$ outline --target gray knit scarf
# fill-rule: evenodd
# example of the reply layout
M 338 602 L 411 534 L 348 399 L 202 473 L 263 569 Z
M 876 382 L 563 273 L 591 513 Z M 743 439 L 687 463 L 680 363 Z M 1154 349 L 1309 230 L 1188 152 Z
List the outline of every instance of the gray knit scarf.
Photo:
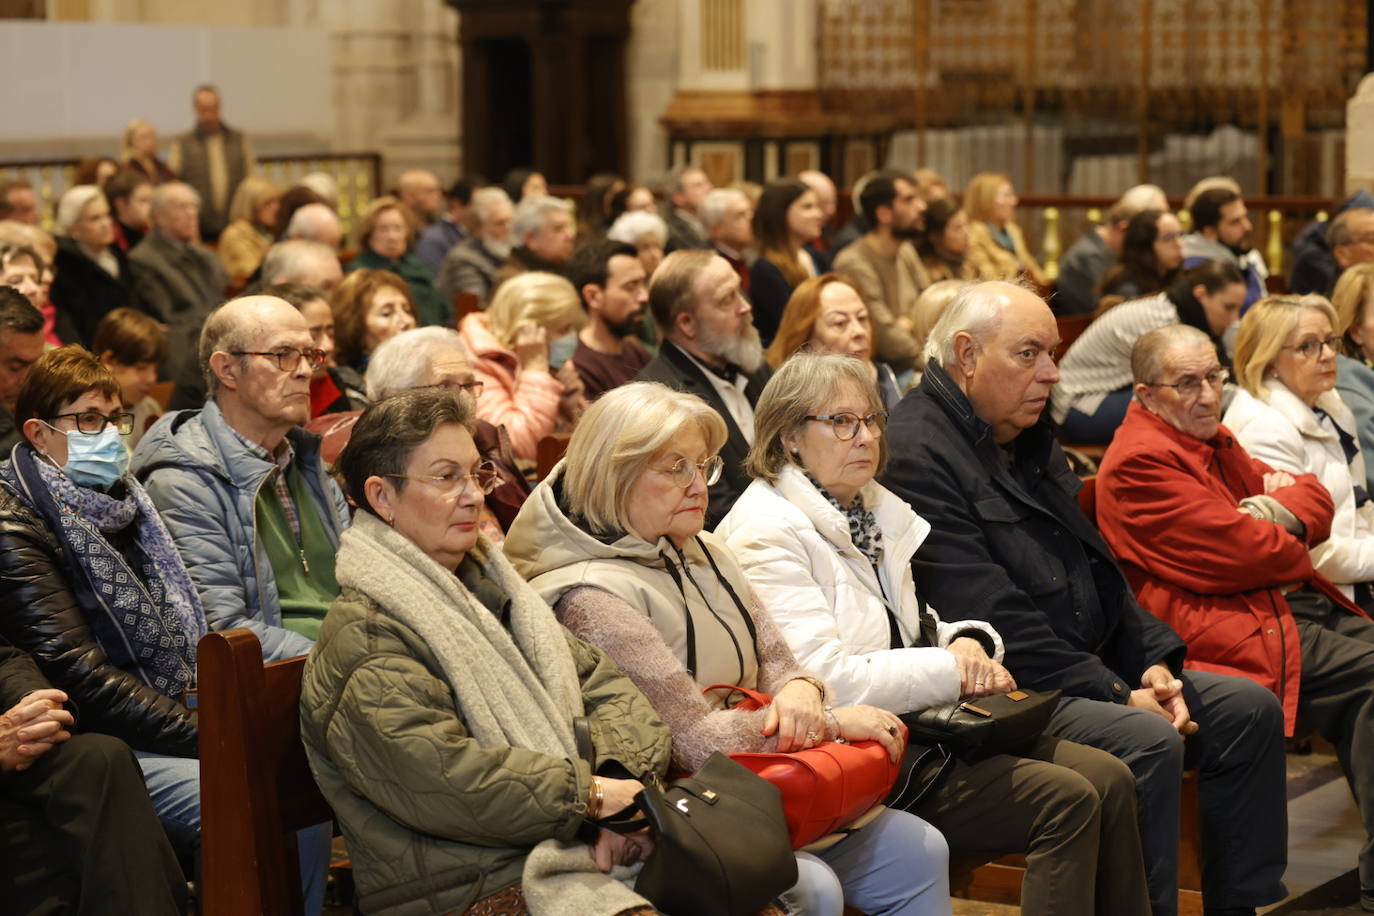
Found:
M 339 586 L 359 589 L 396 620 L 413 630 L 434 653 L 454 694 L 460 717 L 471 736 L 483 747 L 519 747 L 559 757 L 578 757 L 572 722 L 584 712 L 581 687 L 563 629 L 548 606 L 483 535 L 470 555 L 510 599 L 509 629 L 463 585 L 459 578 L 367 511 L 360 511 L 342 537 L 336 565 Z M 608 916 L 647 903 L 617 880 L 623 872 L 604 877 L 596 869 L 585 846 L 548 840 L 537 845 L 526 860 L 522 886 L 532 913 L 555 913 L 573 916 Z

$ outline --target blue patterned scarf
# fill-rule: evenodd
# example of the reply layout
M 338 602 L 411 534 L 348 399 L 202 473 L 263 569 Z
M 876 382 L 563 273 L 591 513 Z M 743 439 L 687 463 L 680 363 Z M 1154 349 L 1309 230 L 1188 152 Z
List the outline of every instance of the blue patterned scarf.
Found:
M 0 480 L 40 516 L 64 548 L 68 563 L 67 582 L 110 663 L 131 673 L 164 695 L 175 697 L 195 686 L 196 644 L 207 628 L 197 591 L 167 531 L 148 495 L 131 475 L 122 479 L 122 498 L 77 484 L 23 443 L 13 451 L 11 460 L 0 466 Z M 108 538 L 132 526 L 140 562 L 137 571 Z

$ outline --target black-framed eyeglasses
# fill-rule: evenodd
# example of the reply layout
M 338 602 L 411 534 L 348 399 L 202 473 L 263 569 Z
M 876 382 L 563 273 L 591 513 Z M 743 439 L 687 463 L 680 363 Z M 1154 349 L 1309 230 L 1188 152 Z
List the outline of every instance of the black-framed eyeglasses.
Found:
M 1279 348 L 1285 350 L 1292 350 L 1297 352 L 1306 359 L 1313 359 L 1319 357 L 1323 347 L 1329 348 L 1334 355 L 1340 353 L 1342 338 L 1337 335 L 1322 339 L 1311 339 L 1294 346 L 1287 346 Z
M 1188 376 L 1175 383 L 1143 383 L 1148 387 L 1155 388 L 1159 387 L 1172 388 L 1183 398 L 1190 399 L 1197 397 L 1201 392 L 1204 382 L 1214 390 L 1220 389 L 1230 377 L 1230 371 L 1222 366 L 1206 373 L 1200 377 L 1194 376 Z
M 452 472 L 440 475 L 420 475 L 386 474 L 386 477 L 423 482 L 435 487 L 443 496 L 456 496 L 465 491 L 471 481 L 484 495 L 489 494 L 503 483 L 502 479 L 494 463 L 488 460 L 482 460 L 468 473 Z
M 107 424 L 114 427 L 120 436 L 130 435 L 134 426 L 134 414 L 129 412 L 121 412 L 107 416 L 95 410 L 88 410 L 80 412 L 60 414 L 49 419 L 54 421 L 69 418 L 75 421 L 77 431 L 85 435 L 99 435 Z
M 433 387 L 444 388 L 448 390 L 458 390 L 468 394 L 475 399 L 480 396 L 484 388 L 484 382 L 480 380 L 458 381 L 446 381 L 437 382 Z
M 853 439 L 858 433 L 860 423 L 866 426 L 871 434 L 875 436 L 880 435 L 886 424 L 887 412 L 879 411 L 861 417 L 853 413 L 845 412 L 827 415 L 806 415 L 804 420 L 830 423 L 837 439 L 844 441 Z
M 293 347 L 289 347 L 271 351 L 244 351 L 240 350 L 228 351 L 232 355 L 240 357 L 247 356 L 258 356 L 274 359 L 279 367 L 284 372 L 291 372 L 297 369 L 302 358 L 306 359 L 311 370 L 317 369 L 324 365 L 327 356 L 324 350 L 317 348 L 309 348 L 301 349 Z
M 654 468 L 661 473 L 668 475 L 675 485 L 684 489 L 691 485 L 699 471 L 708 487 L 714 485 L 721 477 L 724 461 L 719 455 L 714 455 L 701 462 L 694 462 L 682 457 L 669 468 Z

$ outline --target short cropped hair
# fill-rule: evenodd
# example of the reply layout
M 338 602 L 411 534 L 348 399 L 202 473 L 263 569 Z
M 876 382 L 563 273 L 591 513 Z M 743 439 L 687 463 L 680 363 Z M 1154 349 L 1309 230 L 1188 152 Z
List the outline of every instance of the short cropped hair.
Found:
M 18 395 L 15 408 L 15 423 L 21 427 L 29 418 L 48 420 L 56 416 L 64 405 L 72 403 L 89 391 L 94 391 L 116 399 L 121 399 L 121 388 L 114 376 L 94 354 L 76 343 L 45 352 L 32 366 Z
M 1172 349 L 1187 344 L 1203 345 L 1216 351 L 1212 339 L 1204 332 L 1190 325 L 1174 324 L 1155 329 L 1141 336 L 1134 345 L 1131 352 L 1131 364 L 1133 381 L 1137 384 L 1148 383 L 1158 379 L 1162 371 L 1162 355 Z
M 515 208 L 512 223 L 514 235 L 519 244 L 523 244 L 527 236 L 542 228 L 549 213 L 558 212 L 573 213 L 573 205 L 564 199 L 550 196 L 524 197 Z
M 586 315 L 578 293 L 567 279 L 558 275 L 541 271 L 528 271 L 511 277 L 498 287 L 486 310 L 490 332 L 505 346 L 511 346 L 520 327 L 532 323 L 542 327 L 548 327 L 564 322 L 575 328 L 581 328 L 586 322 Z
M 11 331 L 21 334 L 40 334 L 45 326 L 45 319 L 42 313 L 30 303 L 28 299 L 12 287 L 0 286 L 0 332 Z
M 658 215 L 640 211 L 631 211 L 623 213 L 615 219 L 607 231 L 607 239 L 632 245 L 638 245 L 645 235 L 657 234 L 661 244 L 666 242 L 668 235 L 667 223 Z
M 24 189 L 33 190 L 33 186 L 28 180 L 13 178 L 0 178 L 0 219 L 8 218 L 14 210 L 9 201 L 9 196 L 12 191 L 18 189 Z
M 997 332 L 1001 325 L 1002 307 L 997 294 L 988 290 L 988 283 L 977 283 L 965 287 L 955 295 L 931 329 L 925 347 L 927 363 L 937 363 L 948 369 L 956 364 L 955 339 L 958 334 L 967 333 L 976 340 L 983 341 Z M 1029 286 L 1018 281 L 1011 284 L 1030 290 Z
M 261 282 L 266 286 L 289 282 L 303 276 L 312 276 L 309 267 L 314 263 L 338 261 L 338 255 L 324 243 L 304 238 L 294 238 L 275 243 L 266 251 L 261 268 Z
M 53 233 L 60 236 L 69 235 L 71 228 L 81 219 L 83 210 L 93 201 L 104 198 L 104 192 L 94 184 L 74 185 L 63 193 L 59 200 L 53 225 Z
M 299 311 L 303 311 L 305 306 L 316 301 L 323 301 L 329 305 L 329 295 L 317 286 L 301 283 L 278 283 L 263 288 L 263 294 L 283 299 Z
M 199 208 L 202 204 L 200 194 L 189 184 L 178 181 L 170 181 L 155 186 L 151 198 L 150 211 L 154 216 L 163 210 L 172 192 L 179 190 L 186 190 Z
M 422 387 L 435 358 L 446 351 L 457 351 L 470 363 L 471 359 L 460 335 L 453 329 L 435 326 L 407 330 L 379 344 L 370 358 L 366 375 L 366 396 L 371 403 L 391 396 L 397 392 Z
M 130 307 L 120 307 L 106 314 L 98 324 L 93 336 L 91 349 L 98 356 L 102 357 L 107 353 L 118 363 L 124 366 L 132 366 L 143 363 L 161 364 L 166 359 L 168 352 L 167 334 L 162 324 L 146 313 Z
M 1205 228 L 1217 228 L 1221 219 L 1221 211 L 1223 207 L 1241 199 L 1240 194 L 1228 188 L 1216 187 L 1200 193 L 1192 203 L 1190 210 L 1194 232 L 1200 232 Z
M 131 168 L 124 168 L 108 179 L 102 188 L 113 213 L 116 200 L 126 200 L 141 186 L 151 184 L 151 180 L 143 173 Z
M 364 410 L 353 428 L 348 442 L 336 461 L 336 467 L 343 479 L 350 499 L 361 510 L 377 515 L 366 497 L 365 483 L 372 476 L 404 475 L 412 454 L 442 426 L 456 423 L 471 433 L 474 425 L 474 408 L 470 399 L 446 388 L 421 388 L 402 392 L 372 404 Z M 409 481 L 399 477 L 389 477 L 398 493 L 404 489 Z
M 649 307 L 660 333 L 667 335 L 675 329 L 677 316 L 684 313 L 695 313 L 697 306 L 694 287 L 698 277 L 716 255 L 713 251 L 692 249 L 676 251 L 667 255 L 655 271 L 649 286 Z
M 572 435 L 566 454 L 562 483 L 571 513 L 584 519 L 594 533 L 602 535 L 633 531 L 628 520 L 627 495 L 634 481 L 645 471 L 651 461 L 678 436 L 689 429 L 700 432 L 709 454 L 715 454 L 727 440 L 727 429 L 720 415 L 702 399 L 654 382 L 634 382 L 612 389 L 598 398 L 581 418 Z
M 897 196 L 896 182 L 900 180 L 915 185 L 913 178 L 908 174 L 897 170 L 890 169 L 879 172 L 866 182 L 862 193 L 858 199 L 860 209 L 864 219 L 869 226 L 878 227 L 877 208 L 884 206 L 891 207 Z
M 380 289 L 389 288 L 400 292 L 404 298 L 404 306 L 419 323 L 407 282 L 398 275 L 386 270 L 357 269 L 347 274 L 333 290 L 329 300 L 335 317 L 335 362 L 340 365 L 355 365 L 365 354 L 363 350 L 366 334 L 366 318 L 373 298 Z
M 775 483 L 782 467 L 789 463 L 800 464 L 783 442 L 784 436 L 798 429 L 845 385 L 854 385 L 865 398 L 870 412 L 883 412 L 883 405 L 866 363 L 852 356 L 822 353 L 801 350 L 793 355 L 774 372 L 755 405 L 755 436 L 745 465 L 751 477 Z M 886 443 L 884 434 L 879 436 L 876 473 L 881 473 L 886 461 Z
M 715 188 L 706 195 L 696 214 L 698 219 L 708 230 L 720 223 L 725 217 L 727 209 L 732 201 L 743 201 L 748 205 L 749 197 L 743 191 L 732 187 Z
M 1327 231 L 1327 239 L 1328 247 L 1332 249 L 1353 244 L 1355 240 L 1350 228 L 1349 223 L 1355 214 L 1374 214 L 1374 209 L 1361 207 L 1353 207 L 1339 213 L 1331 222 Z
M 509 195 L 501 187 L 489 186 L 477 190 L 472 194 L 471 208 L 474 219 L 479 227 L 484 225 L 492 208 L 502 202 L 513 204 Z
M 637 257 L 637 251 L 633 245 L 607 238 L 602 240 L 594 240 L 576 250 L 565 267 L 568 277 L 580 296 L 585 285 L 596 285 L 604 288 L 608 279 L 610 259 L 616 256 Z
M 1267 392 L 1264 385 L 1264 375 L 1277 358 L 1286 340 L 1298 323 L 1303 312 L 1309 310 L 1319 311 L 1326 315 L 1334 329 L 1339 326 L 1336 311 L 1325 297 L 1313 294 L 1299 296 L 1281 295 L 1265 297 L 1254 304 L 1241 319 L 1238 331 L 1234 361 L 1234 367 L 1238 384 L 1253 396 L 1267 401 Z
M 198 350 L 198 356 L 209 398 L 214 399 L 220 388 L 219 378 L 209 363 L 214 353 L 246 350 L 251 343 L 251 330 L 243 323 L 234 323 L 231 313 L 225 312 L 225 306 L 235 300 L 229 300 L 210 312 L 202 328 Z M 246 364 L 247 357 L 239 357 L 240 364 Z

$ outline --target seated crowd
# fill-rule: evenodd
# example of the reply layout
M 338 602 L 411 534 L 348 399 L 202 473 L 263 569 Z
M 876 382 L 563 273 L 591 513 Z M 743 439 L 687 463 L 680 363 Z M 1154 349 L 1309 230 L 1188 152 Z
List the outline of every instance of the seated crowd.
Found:
M 644 787 L 722 754 L 797 751 L 831 741 L 874 741 L 904 774 L 884 804 L 796 856 L 798 880 L 771 909 L 796 914 L 949 914 L 951 861 L 1024 854 L 1020 907 L 1025 914 L 1176 914 L 1183 773 L 1196 770 L 1206 913 L 1246 915 L 1283 897 L 1287 854 L 1284 741 L 1300 720 L 1333 743 L 1371 838 L 1374 788 L 1359 749 L 1374 738 L 1374 461 L 1374 270 L 1367 200 L 1355 200 L 1306 243 L 1299 293 L 1268 296 L 1244 201 L 1229 180 L 1210 180 L 1189 198 L 1189 234 L 1153 185 L 1130 189 L 1066 255 L 1056 295 L 1016 221 L 1017 193 L 1004 174 L 980 173 L 956 201 L 935 173 L 880 169 L 853 189 L 853 221 L 837 228 L 835 184 L 822 173 L 722 189 L 689 164 L 655 194 L 612 174 L 593 175 L 578 206 L 550 194 L 543 175 L 519 168 L 497 185 L 410 170 L 362 212 L 352 254 L 342 254 L 336 191 L 323 181 L 285 189 L 248 173 L 232 190 L 198 180 L 193 146 L 164 163 L 145 123 L 131 123 L 125 159 L 61 196 L 48 237 L 22 184 L 0 186 L 0 695 L 0 883 L 17 912 L 185 912 L 201 856 L 196 643 L 207 631 L 248 628 L 269 662 L 306 654 L 299 717 L 305 753 L 349 852 L 362 913 L 655 914 L 632 874 L 655 851 L 652 834 L 614 830 Z M 931 756 L 904 728 L 921 711 L 1021 690 L 1059 692 L 1044 732 L 1011 750 L 979 759 Z M 296 833 L 305 913 L 322 911 L 333 824 Z M 1087 511 L 1061 443 L 1107 445 Z M 246 139 L 218 123 L 218 93 L 197 89 L 198 131 L 217 131 L 251 165 Z M 1062 358 L 1056 313 L 1098 315 Z M 1374 840 L 1358 856 L 1362 906 L 1374 911 Z

